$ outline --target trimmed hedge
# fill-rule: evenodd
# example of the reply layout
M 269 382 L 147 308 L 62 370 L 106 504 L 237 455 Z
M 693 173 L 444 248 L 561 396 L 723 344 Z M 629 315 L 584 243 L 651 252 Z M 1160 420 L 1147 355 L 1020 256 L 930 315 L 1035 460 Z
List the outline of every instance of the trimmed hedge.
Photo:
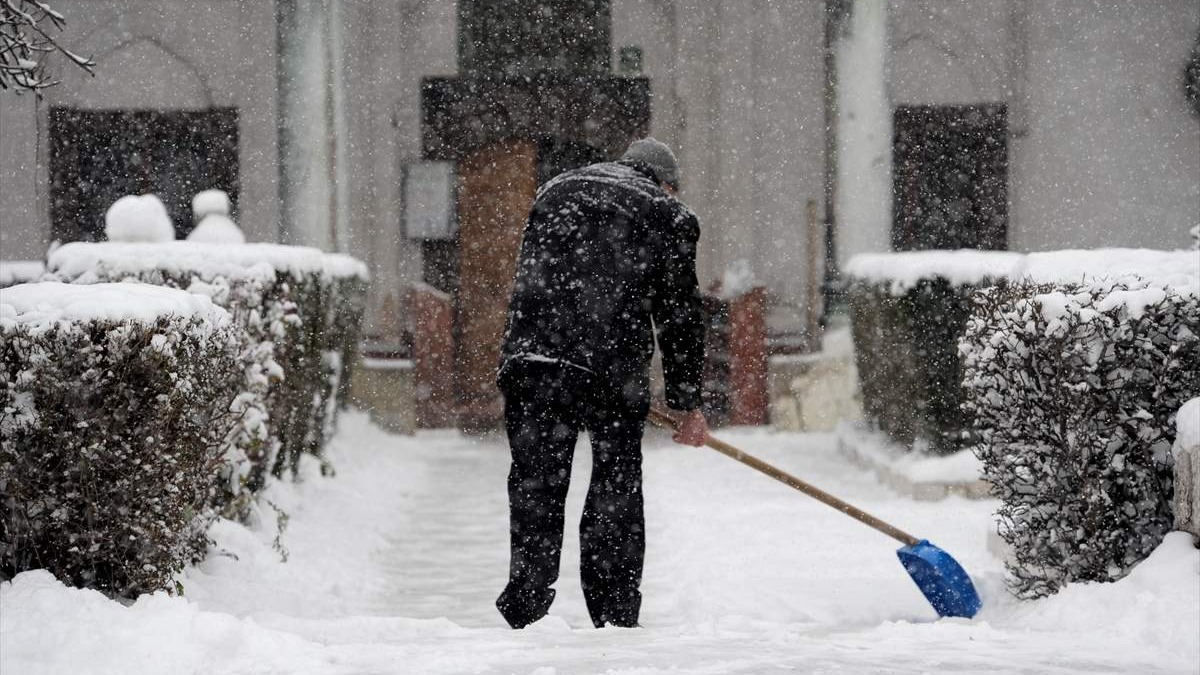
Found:
M 366 272 L 364 264 L 347 256 L 326 254 L 311 248 L 264 244 L 222 245 L 191 242 L 174 242 L 159 244 L 70 243 L 52 252 L 47 269 L 59 277 L 78 284 L 130 279 L 208 294 L 217 304 L 228 309 L 251 337 L 251 364 L 246 371 L 246 389 L 265 392 L 265 406 L 259 411 L 265 435 L 249 455 L 253 462 L 241 478 L 248 494 L 260 489 L 269 473 L 278 476 L 296 473 L 302 454 L 322 458 L 322 450 L 334 424 L 339 403 L 345 400 L 344 384 L 349 382 L 366 297 Z M 244 509 L 247 501 L 236 502 Z
M 941 454 L 963 449 L 972 445 L 972 424 L 960 406 L 963 400 L 960 388 L 962 368 L 956 345 L 973 310 L 971 298 L 979 289 L 1012 283 L 1065 283 L 1141 275 L 1159 286 L 1192 287 L 1196 284 L 1196 256 L 1191 252 L 1138 249 L 1056 250 L 1027 254 L 999 251 L 961 250 L 931 250 L 857 255 L 844 268 L 849 278 L 849 302 L 864 411 L 868 419 L 900 444 Z
M 962 368 L 958 352 L 958 342 L 972 310 L 971 298 L 974 292 L 989 280 L 977 284 L 956 284 L 945 278 L 923 278 L 898 293 L 889 282 L 854 281 L 848 290 L 852 329 L 864 414 L 893 439 L 908 447 L 921 447 L 935 454 L 949 454 L 965 447 L 964 432 L 970 426 L 961 409 L 962 396 L 960 387 Z
M 1042 597 L 1073 581 L 1108 581 L 1120 578 L 1154 549 L 1171 526 L 1173 418 L 1182 403 L 1200 393 L 1200 300 L 1197 296 L 1134 281 L 1073 285 L 1017 285 L 988 289 L 975 296 L 975 316 L 968 321 L 961 347 L 965 369 L 965 410 L 974 417 L 977 433 L 974 449 L 984 464 L 985 477 L 1000 500 L 1000 534 L 1013 548 L 1009 584 L 1020 597 Z
M 45 568 L 65 582 L 125 597 L 170 587 L 173 575 L 205 553 L 207 526 L 234 496 L 226 487 L 239 460 L 239 445 L 255 395 L 243 391 L 246 335 L 218 309 L 219 323 L 207 315 L 76 319 L 61 318 L 41 323 L 23 322 L 7 303 L 0 326 L 2 367 L 0 397 L 0 577 L 9 578 L 28 569 Z M 129 293 L 128 284 L 112 284 L 82 298 L 85 303 L 105 292 Z M 5 303 L 17 297 L 19 286 L 0 294 Z M 189 303 L 193 296 L 170 290 Z M 138 304 L 142 297 L 133 295 L 126 304 Z
M 0 535 L 0 578 L 40 566 L 69 583 L 127 597 L 168 587 L 173 574 L 205 553 L 207 525 L 217 516 L 246 518 L 256 492 L 274 475 L 295 474 L 305 453 L 320 459 L 346 394 L 355 359 L 366 294 L 366 266 L 352 258 L 300 247 L 173 242 L 159 244 L 71 243 L 50 253 L 47 276 L 74 282 L 31 285 L 4 290 L 4 384 L 0 424 L 5 439 L 0 455 L 0 491 L 3 495 L 3 531 Z M 39 322 L 42 296 L 48 293 L 63 304 L 57 315 L 82 315 L 88 320 Z M 199 306 L 221 315 L 220 328 L 164 310 Z M 92 297 L 103 297 L 98 313 L 89 314 Z

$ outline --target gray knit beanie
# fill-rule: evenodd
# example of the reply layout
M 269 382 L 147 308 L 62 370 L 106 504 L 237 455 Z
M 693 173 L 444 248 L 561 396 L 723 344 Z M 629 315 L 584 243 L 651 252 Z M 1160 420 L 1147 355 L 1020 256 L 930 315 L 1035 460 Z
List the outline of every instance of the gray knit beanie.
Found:
M 665 144 L 651 137 L 647 137 L 633 141 L 623 155 L 622 159 L 640 162 L 651 168 L 660 181 L 678 189 L 679 183 L 679 172 L 677 160 L 671 149 Z

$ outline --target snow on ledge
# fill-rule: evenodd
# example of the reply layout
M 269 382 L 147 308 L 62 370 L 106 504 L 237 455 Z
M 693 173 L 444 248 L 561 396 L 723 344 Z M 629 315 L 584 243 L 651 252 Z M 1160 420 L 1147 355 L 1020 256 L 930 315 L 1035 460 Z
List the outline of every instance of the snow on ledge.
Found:
M 1200 290 L 1200 256 L 1195 251 L 1109 248 L 1089 250 L 1064 250 L 1026 254 L 1022 276 L 1039 283 L 1089 283 L 1105 279 L 1117 280 L 1134 275 L 1157 287 L 1170 287 L 1182 294 L 1196 295 Z
M 15 284 L 32 282 L 41 277 L 45 270 L 45 266 L 41 261 L 31 260 L 0 260 L 0 287 L 11 286 Z
M 856 464 L 873 472 L 880 481 L 900 493 L 920 501 L 933 501 L 952 496 L 959 496 L 971 499 L 985 499 L 990 497 L 988 486 L 982 479 L 982 462 L 969 450 L 961 450 L 949 455 L 930 455 L 917 448 L 910 450 L 904 449 L 881 432 L 869 430 L 855 423 L 841 422 L 836 429 L 839 452 Z
M 220 244 L 190 241 L 175 241 L 160 243 L 73 242 L 63 245 L 49 255 L 48 270 L 67 280 L 90 283 L 99 267 L 113 274 L 135 276 L 145 272 L 156 271 L 176 275 L 196 275 L 206 278 L 221 276 L 240 278 L 252 277 L 269 278 L 280 272 L 296 277 L 314 273 L 334 278 L 367 277 L 366 264 L 349 256 L 338 254 L 328 254 L 315 248 L 264 243 Z
M 914 286 L 924 279 L 943 278 L 955 285 L 977 284 L 987 280 L 995 280 L 1013 278 L 1021 274 L 1024 255 L 1011 252 L 962 249 L 958 250 L 940 250 L 861 254 L 851 258 L 844 270 L 848 275 L 872 283 L 890 283 L 892 292 L 898 294 Z
M 844 269 L 848 275 L 869 283 L 889 284 L 892 294 L 901 294 L 924 279 L 942 278 L 954 285 L 979 284 L 991 280 L 1026 279 L 1039 283 L 1087 283 L 1104 279 L 1119 279 L 1136 276 L 1157 287 L 1170 287 L 1182 294 L 1200 295 L 1200 262 L 1195 251 L 1171 251 L 1114 248 L 1110 249 L 1046 251 L 1026 254 L 968 249 L 861 254 L 852 257 Z
M 372 357 L 363 357 L 360 365 L 367 370 L 408 371 L 415 369 L 415 364 L 413 360 L 409 359 L 392 359 Z
M 365 280 L 369 279 L 369 272 L 367 264 L 351 256 L 339 253 L 324 253 L 324 271 L 327 276 L 337 279 L 358 278 Z
M 132 282 L 78 285 L 55 282 L 41 282 L 0 289 L 0 329 L 9 330 L 24 325 L 36 331 L 47 330 L 64 323 L 99 321 L 130 322 L 146 325 L 152 324 L 165 317 L 198 318 L 210 329 L 226 325 L 231 318 L 225 310 L 213 304 L 210 298 L 176 289 Z

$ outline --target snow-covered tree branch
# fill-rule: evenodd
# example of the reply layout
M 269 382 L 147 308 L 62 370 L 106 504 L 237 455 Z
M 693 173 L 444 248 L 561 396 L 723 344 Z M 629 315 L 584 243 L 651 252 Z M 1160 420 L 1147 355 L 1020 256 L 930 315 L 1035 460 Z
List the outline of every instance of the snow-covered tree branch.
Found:
M 46 68 L 46 59 L 51 53 L 59 52 L 77 66 L 91 74 L 94 70 L 95 62 L 90 58 L 77 55 L 61 45 L 50 33 L 64 30 L 65 18 L 45 3 L 34 0 L 0 0 L 0 89 L 19 93 L 31 91 L 40 96 L 43 89 L 57 84 Z

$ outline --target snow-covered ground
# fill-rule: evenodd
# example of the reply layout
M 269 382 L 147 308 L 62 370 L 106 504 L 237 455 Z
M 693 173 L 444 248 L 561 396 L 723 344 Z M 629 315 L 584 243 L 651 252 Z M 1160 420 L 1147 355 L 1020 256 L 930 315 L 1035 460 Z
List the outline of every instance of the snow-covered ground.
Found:
M 654 435 L 645 456 L 649 545 L 641 629 L 591 629 L 578 585 L 576 538 L 570 532 L 557 601 L 549 617 L 525 631 L 508 630 L 491 604 L 505 580 L 507 559 L 506 448 L 501 439 L 473 440 L 445 431 L 396 438 L 371 426 L 362 414 L 349 414 L 330 451 L 339 476 L 271 487 L 267 498 L 290 515 L 284 538 L 288 562 L 272 547 L 275 528 L 219 523 L 212 533 L 223 551 L 184 574 L 185 597 L 149 596 L 128 607 L 92 592 L 68 589 L 43 572 L 26 573 L 0 587 L 0 670 L 6 675 L 77 673 L 163 674 L 566 673 L 977 673 L 1196 673 L 1200 665 L 1200 555 L 1185 534 L 1172 534 L 1152 557 L 1117 584 L 1074 586 L 1040 603 L 1020 603 L 1003 592 L 1002 564 L 985 550 L 995 502 L 950 499 L 933 503 L 912 502 L 892 494 L 836 454 L 833 436 L 733 429 L 719 435 L 947 549 L 973 574 L 986 605 L 976 620 L 938 620 L 893 556 L 897 543 L 710 450 L 678 447 Z M 577 520 L 589 465 L 587 447 L 581 442 L 568 512 Z

